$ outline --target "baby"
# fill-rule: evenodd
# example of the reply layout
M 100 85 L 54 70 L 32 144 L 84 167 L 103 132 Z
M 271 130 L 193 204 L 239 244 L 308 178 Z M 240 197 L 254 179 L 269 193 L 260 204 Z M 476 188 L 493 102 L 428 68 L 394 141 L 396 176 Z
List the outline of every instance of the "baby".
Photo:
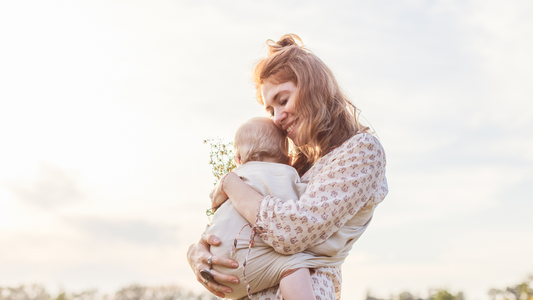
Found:
M 257 235 L 254 239 L 254 245 L 249 249 L 251 230 L 247 222 L 235 209 L 230 201 L 226 201 L 216 212 L 204 233 L 216 235 L 222 242 L 220 246 L 210 248 L 212 255 L 234 259 L 241 265 L 246 261 L 245 268 L 232 269 L 213 264 L 213 269 L 240 278 L 240 284 L 227 284 L 234 292 L 225 294 L 227 299 L 237 299 L 247 296 L 246 279 L 252 294 L 279 284 L 284 300 L 315 299 L 310 278 L 310 269 L 326 266 L 332 267 L 342 264 L 353 244 L 364 231 L 371 219 L 373 207 L 366 207 L 361 210 L 367 211 L 350 220 L 327 240 L 321 244 L 310 247 L 306 251 L 291 255 L 284 255 L 276 252 Z M 234 138 L 235 159 L 238 166 L 234 171 L 245 182 L 261 194 L 273 196 L 283 200 L 297 200 L 305 191 L 307 184 L 301 182 L 297 171 L 289 165 L 288 142 L 286 135 L 268 118 L 253 118 L 239 127 Z

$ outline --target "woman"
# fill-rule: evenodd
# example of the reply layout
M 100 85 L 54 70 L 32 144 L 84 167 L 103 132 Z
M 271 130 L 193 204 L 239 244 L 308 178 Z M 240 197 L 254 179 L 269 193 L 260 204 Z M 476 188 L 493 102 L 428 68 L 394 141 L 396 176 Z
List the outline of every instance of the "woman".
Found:
M 379 141 L 369 133 L 369 129 L 358 122 L 356 108 L 341 91 L 332 73 L 320 59 L 298 44 L 302 40 L 297 35 L 285 35 L 277 42 L 269 41 L 269 55 L 255 66 L 254 73 L 258 102 L 264 106 L 277 127 L 285 131 L 294 144 L 293 166 L 297 169 L 303 182 L 308 182 L 308 188 L 298 201 L 282 201 L 268 195 L 261 195 L 245 183 L 235 173 L 230 173 L 218 183 L 212 194 L 212 206 L 217 207 L 229 198 L 235 208 L 255 229 L 264 242 L 271 246 L 279 253 L 292 254 L 304 251 L 309 247 L 318 245 L 329 238 L 342 238 L 349 242 L 356 240 L 368 225 L 375 205 L 381 202 L 388 192 L 385 174 L 385 154 Z M 211 268 L 211 264 L 237 268 L 237 263 L 231 260 L 210 255 L 209 247 L 220 243 L 215 236 L 203 236 L 199 242 L 190 246 L 188 253 L 188 260 L 199 281 L 205 284 L 208 290 L 221 298 L 230 289 L 222 284 L 237 281 L 235 277 L 213 271 L 214 281 L 204 281 L 199 270 Z M 318 299 L 340 299 L 341 278 L 340 267 L 321 267 L 312 276 L 314 292 Z M 335 233 L 350 220 L 364 214 L 369 216 L 361 231 L 349 236 L 338 237 Z M 252 299 L 282 299 L 278 289 L 274 287 L 255 294 Z

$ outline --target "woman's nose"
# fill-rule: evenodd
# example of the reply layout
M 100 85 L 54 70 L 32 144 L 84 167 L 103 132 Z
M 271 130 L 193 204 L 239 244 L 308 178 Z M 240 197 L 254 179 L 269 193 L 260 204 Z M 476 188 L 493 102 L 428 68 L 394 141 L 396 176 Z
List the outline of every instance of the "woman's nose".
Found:
M 274 123 L 280 128 L 282 128 L 282 123 L 286 115 L 282 110 L 275 110 L 274 116 L 273 119 Z

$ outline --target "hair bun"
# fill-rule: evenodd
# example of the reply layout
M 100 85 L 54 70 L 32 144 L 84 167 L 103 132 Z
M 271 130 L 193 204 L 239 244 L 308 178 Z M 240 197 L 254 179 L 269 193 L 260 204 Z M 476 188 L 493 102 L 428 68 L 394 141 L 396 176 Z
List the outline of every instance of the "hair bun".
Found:
M 298 35 L 294 34 L 286 34 L 280 38 L 276 43 L 272 40 L 267 40 L 267 46 L 268 44 L 270 54 L 272 54 L 281 50 L 284 48 L 294 46 L 303 49 L 303 43 L 301 39 Z

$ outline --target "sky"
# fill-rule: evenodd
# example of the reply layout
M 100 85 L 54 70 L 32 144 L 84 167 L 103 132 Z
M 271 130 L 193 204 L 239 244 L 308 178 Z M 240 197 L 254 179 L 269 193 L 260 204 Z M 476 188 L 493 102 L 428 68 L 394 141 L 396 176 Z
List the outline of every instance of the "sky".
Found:
M 533 60 L 533 2 L 527 0 L 491 1 L 482 0 L 314 1 L 214 1 L 25 0 L 0 2 L 0 286 L 41 283 L 54 293 L 64 289 L 77 292 L 94 287 L 107 294 L 132 283 L 152 285 L 175 284 L 202 291 L 185 259 L 188 246 L 198 240 L 208 220 L 205 214 L 213 184 L 205 138 L 220 137 L 230 142 L 238 125 L 253 117 L 267 115 L 256 101 L 251 76 L 252 65 L 266 54 L 265 42 L 288 33 L 299 34 L 305 45 L 331 68 L 342 87 L 373 129 L 386 150 L 389 194 L 376 211 L 371 226 L 354 247 L 343 266 L 343 299 L 363 300 L 367 293 L 382 298 L 405 291 L 425 297 L 430 289 L 446 288 L 454 293 L 462 291 L 468 300 L 488 299 L 487 290 L 517 284 L 533 271 Z

